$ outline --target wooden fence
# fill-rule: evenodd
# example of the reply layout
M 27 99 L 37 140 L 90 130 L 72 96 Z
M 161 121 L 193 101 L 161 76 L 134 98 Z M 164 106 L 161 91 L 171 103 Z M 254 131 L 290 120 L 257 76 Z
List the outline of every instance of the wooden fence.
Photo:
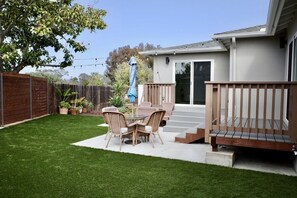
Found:
M 53 103 L 49 102 L 51 93 L 48 91 L 52 90 L 46 79 L 34 77 L 30 77 L 29 75 L 25 75 L 10 73 L 0 73 L 0 120 L 2 126 L 13 123 L 42 116 L 51 113 L 50 109 L 52 109 L 50 105 Z
M 2 126 L 22 121 L 31 119 L 50 114 L 57 113 L 58 109 L 59 97 L 56 93 L 55 87 L 58 86 L 62 91 L 70 87 L 72 91 L 78 92 L 78 97 L 85 97 L 94 104 L 94 111 L 100 111 L 103 107 L 108 106 L 108 101 L 112 93 L 111 87 L 103 86 L 92 86 L 70 85 L 67 84 L 55 85 L 48 83 L 47 79 L 35 77 L 32 77 L 28 75 L 12 73 L 0 73 L 0 122 Z
M 60 84 L 58 85 L 54 85 L 63 91 L 69 88 L 70 88 L 72 92 L 78 92 L 77 97 L 84 97 L 89 101 L 91 101 L 94 105 L 93 111 L 99 112 L 104 107 L 108 106 L 108 101 L 112 94 L 112 88 L 108 86 L 90 86 L 76 85 L 64 84 Z M 60 96 L 56 96 L 55 101 L 55 109 L 58 109 L 59 97 Z

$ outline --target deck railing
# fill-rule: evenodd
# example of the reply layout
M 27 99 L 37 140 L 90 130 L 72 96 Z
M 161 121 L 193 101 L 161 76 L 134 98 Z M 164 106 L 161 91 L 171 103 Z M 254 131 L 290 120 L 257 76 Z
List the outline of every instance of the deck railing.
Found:
M 288 135 L 291 142 L 296 143 L 297 141 L 297 83 L 289 82 L 206 82 L 206 110 L 205 133 L 205 139 L 208 143 L 210 131 L 223 131 L 242 132 L 250 134 L 252 133 L 260 136 L 264 134 L 281 135 Z
M 144 101 L 148 101 L 152 103 L 154 105 L 162 105 L 162 102 L 172 102 L 174 105 L 175 101 L 175 84 L 173 83 L 151 83 L 149 84 L 145 84 L 144 87 Z

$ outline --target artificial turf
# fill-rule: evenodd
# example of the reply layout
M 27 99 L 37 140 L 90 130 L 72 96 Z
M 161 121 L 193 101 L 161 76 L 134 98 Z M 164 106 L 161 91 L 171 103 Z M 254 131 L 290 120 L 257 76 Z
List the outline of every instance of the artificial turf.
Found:
M 106 133 L 106 128 L 96 126 L 102 122 L 102 117 L 70 116 L 54 115 L 0 130 L 0 197 L 138 197 L 241 197 L 297 197 L 297 177 L 293 177 L 274 174 L 263 173 L 188 162 L 123 153 L 79 147 L 70 144 Z

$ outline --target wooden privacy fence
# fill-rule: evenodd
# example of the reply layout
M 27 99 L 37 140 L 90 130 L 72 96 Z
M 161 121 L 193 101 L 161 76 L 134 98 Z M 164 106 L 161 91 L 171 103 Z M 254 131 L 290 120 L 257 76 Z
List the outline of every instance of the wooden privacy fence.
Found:
M 24 75 L 12 73 L 0 73 L 0 121 L 2 126 L 13 123 L 42 116 L 51 113 L 52 106 L 53 102 L 50 102 L 50 99 L 53 94 L 53 86 L 49 85 L 47 80 L 42 78 L 32 77 L 28 75 Z
M 217 144 L 241 146 L 281 150 L 292 150 L 292 146 L 297 143 L 297 83 L 285 82 L 206 82 L 206 116 L 205 137 L 207 141 L 210 135 L 214 151 Z
M 144 93 L 143 91 L 144 97 L 144 101 L 148 101 L 152 103 L 154 105 L 162 105 L 162 102 L 170 102 L 174 104 L 175 104 L 175 84 L 173 83 L 151 83 L 149 84 L 145 84 L 144 87 Z
M 108 106 L 109 97 L 110 98 L 112 94 L 112 90 L 110 86 L 89 86 L 79 85 L 61 84 L 54 85 L 63 91 L 69 88 L 70 88 L 72 92 L 78 92 L 77 97 L 84 97 L 89 101 L 91 101 L 94 105 L 94 109 L 92 110 L 96 110 L 98 113 L 103 107 Z M 58 109 L 59 97 L 60 96 L 56 96 L 55 103 L 56 109 Z

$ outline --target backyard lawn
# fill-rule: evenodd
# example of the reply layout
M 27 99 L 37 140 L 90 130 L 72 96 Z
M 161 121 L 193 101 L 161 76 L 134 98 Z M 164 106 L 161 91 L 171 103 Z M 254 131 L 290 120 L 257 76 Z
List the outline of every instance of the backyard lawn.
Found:
M 297 198 L 297 177 L 294 177 L 221 167 L 195 163 L 115 152 L 79 147 L 70 144 L 106 133 L 106 128 L 96 126 L 102 122 L 102 117 L 70 116 L 55 115 L 0 130 L 0 197 L 138 197 L 248 197 L 287 197 Z

